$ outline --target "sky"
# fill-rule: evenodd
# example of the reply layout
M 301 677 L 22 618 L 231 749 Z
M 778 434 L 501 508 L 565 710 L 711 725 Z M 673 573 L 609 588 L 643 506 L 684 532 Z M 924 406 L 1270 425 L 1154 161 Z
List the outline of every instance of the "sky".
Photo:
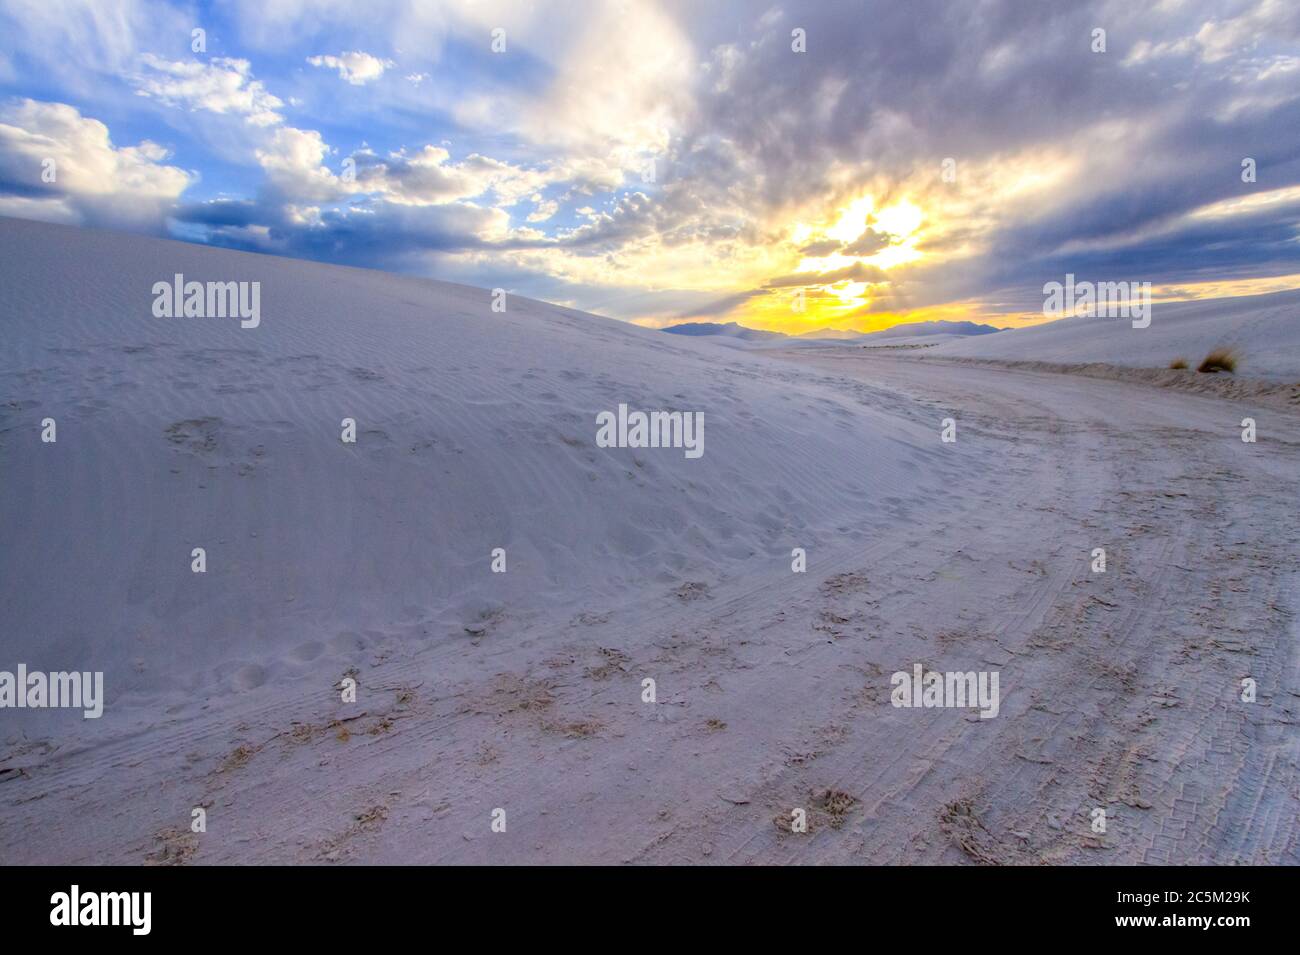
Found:
M 728 321 L 795 334 L 828 328 L 871 331 L 909 320 L 968 319 L 1013 326 L 1042 320 L 1043 283 L 1066 280 L 1151 282 L 1157 301 L 1248 294 L 1300 286 L 1300 4 L 1294 0 L 912 0 L 905 2 L 635 0 L 531 2 L 380 0 L 229 0 L 213 3 L 106 0 L 0 0 L 0 214 L 156 235 L 226 247 L 380 269 L 493 288 L 655 327 L 690 321 Z

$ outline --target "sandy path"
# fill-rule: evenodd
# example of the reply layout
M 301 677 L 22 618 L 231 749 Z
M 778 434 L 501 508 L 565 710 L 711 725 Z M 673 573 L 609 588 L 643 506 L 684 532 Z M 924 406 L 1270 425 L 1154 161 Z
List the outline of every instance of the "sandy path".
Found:
M 10 862 L 940 862 L 1300 862 L 1300 750 L 1296 612 L 1300 599 L 1294 479 L 1300 471 L 1300 420 L 1292 413 L 1120 382 L 991 368 L 800 352 L 773 366 L 774 379 L 821 375 L 823 387 L 879 406 L 915 424 L 956 417 L 960 439 L 946 448 L 966 465 L 946 501 L 881 500 L 901 521 L 868 542 L 810 554 L 807 574 L 792 574 L 786 561 L 761 574 L 675 595 L 649 584 L 639 604 L 593 608 L 572 620 L 514 619 L 483 637 L 402 659 L 377 660 L 360 674 L 361 702 L 348 708 L 331 691 L 203 715 L 88 748 L 33 749 L 0 778 L 0 846 Z M 967 710 L 892 708 L 888 675 L 918 662 L 937 670 L 999 670 L 1002 713 L 988 721 Z M 814 831 L 790 835 L 773 822 L 806 807 Z M 1260 443 L 1241 443 L 1238 424 L 1247 413 L 1259 421 Z M 207 834 L 188 833 L 191 807 L 208 808 Z M 1258 681 L 1258 703 L 1239 702 L 1241 678 Z M 1093 547 L 1108 549 L 1108 573 L 1089 571 Z M 643 678 L 657 680 L 658 704 L 640 702 Z M 507 832 L 490 833 L 490 812 L 506 809 Z M 1093 808 L 1107 809 L 1107 833 L 1091 832 Z

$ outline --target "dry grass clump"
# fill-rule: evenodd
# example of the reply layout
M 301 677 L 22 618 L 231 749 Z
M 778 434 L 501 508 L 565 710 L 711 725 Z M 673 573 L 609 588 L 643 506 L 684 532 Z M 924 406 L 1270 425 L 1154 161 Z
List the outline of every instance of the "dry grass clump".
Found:
M 1168 367 L 1173 370 L 1186 370 L 1189 366 L 1187 360 L 1181 357 L 1173 360 Z
M 1234 373 L 1239 359 L 1237 354 L 1232 348 L 1220 347 L 1212 350 L 1203 360 L 1198 367 L 1198 372 L 1205 373 L 1216 373 L 1220 371 L 1225 371 L 1229 373 Z

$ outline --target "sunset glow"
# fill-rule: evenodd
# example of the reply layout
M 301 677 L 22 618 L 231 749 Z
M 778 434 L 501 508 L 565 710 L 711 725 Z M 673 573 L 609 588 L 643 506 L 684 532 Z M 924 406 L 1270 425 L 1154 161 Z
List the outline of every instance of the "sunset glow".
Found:
M 192 50 L 192 13 L 160 0 L 130 0 L 110 25 L 78 1 L 57 12 L 26 2 L 0 12 L 0 215 L 122 229 L 262 252 L 398 271 L 513 292 L 653 327 L 702 320 L 798 333 L 830 327 L 864 331 L 935 316 L 964 315 L 1007 326 L 1036 320 L 1043 284 L 1072 271 L 1095 280 L 1143 280 L 1177 298 L 1279 284 L 1300 270 L 1296 169 L 1274 131 L 1292 124 L 1299 59 L 1283 3 L 1225 12 L 1213 2 L 1103 7 L 1111 44 L 1103 55 L 1089 48 L 1091 21 L 1067 5 L 1044 13 L 1044 22 L 993 21 L 961 6 L 939 5 L 932 15 L 887 17 L 861 38 L 858 15 L 835 3 L 765 9 L 634 0 L 619 4 L 541 5 L 517 2 L 415 4 L 383 0 L 378 17 L 348 4 L 201 4 L 207 45 Z M 509 22 L 508 42 L 494 50 L 492 30 Z M 57 180 L 40 180 L 45 160 L 58 164 Z

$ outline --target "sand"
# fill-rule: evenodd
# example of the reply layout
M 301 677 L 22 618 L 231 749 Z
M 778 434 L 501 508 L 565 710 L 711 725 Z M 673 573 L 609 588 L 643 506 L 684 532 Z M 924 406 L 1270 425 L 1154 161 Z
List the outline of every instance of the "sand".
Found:
M 979 863 L 1300 862 L 1296 528 L 1292 515 L 1300 419 L 1289 409 L 1125 381 L 847 349 L 732 350 L 517 298 L 494 314 L 489 292 L 414 278 L 0 219 L 6 286 L 0 366 L 0 567 L 5 609 L 0 666 L 105 671 L 104 715 L 0 710 L 0 861 L 12 863 Z M 201 281 L 261 281 L 261 322 L 152 317 L 150 286 L 179 272 Z M 704 412 L 706 452 L 596 447 L 596 415 L 619 406 Z M 891 707 L 890 673 L 925 668 L 1000 672 L 1000 712 Z M 805 808 L 811 832 L 789 832 L 791 809 Z M 1244 415 L 1258 419 L 1258 443 L 1239 440 Z M 206 547 L 207 573 L 191 573 L 192 547 Z M 339 441 L 342 418 L 356 418 L 357 443 Z M 39 441 L 44 417 L 58 420 L 57 443 Z M 1258 702 L 1239 701 L 1245 676 L 1258 681 Z M 1094 547 L 1109 551 L 1107 573 L 1090 570 Z M 792 548 L 807 550 L 807 571 L 791 572 Z M 193 809 L 206 810 L 207 832 L 190 832 Z M 507 572 L 491 572 L 495 547 L 506 549 Z M 943 419 L 956 421 L 957 442 L 940 441 Z M 1098 806 L 1108 815 L 1104 836 L 1089 826 Z M 343 680 L 357 682 L 357 702 L 342 702 Z
M 1226 299 L 1153 304 L 1149 327 L 1135 329 L 1130 319 L 1080 316 L 984 336 L 971 336 L 946 341 L 928 354 L 934 357 L 962 357 L 1073 364 L 1106 363 L 1119 366 L 1164 369 L 1181 357 L 1194 369 L 1213 348 L 1230 347 L 1239 355 L 1238 375 L 1300 382 L 1300 289 L 1269 294 Z

